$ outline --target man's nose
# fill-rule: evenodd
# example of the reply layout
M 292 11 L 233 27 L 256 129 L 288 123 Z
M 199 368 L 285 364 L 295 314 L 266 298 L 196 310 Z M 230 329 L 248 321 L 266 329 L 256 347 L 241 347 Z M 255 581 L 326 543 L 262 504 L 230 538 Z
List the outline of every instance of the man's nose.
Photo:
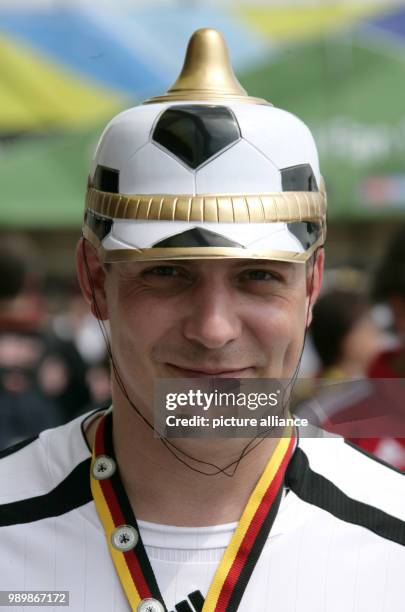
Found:
M 221 348 L 239 336 L 241 332 L 241 322 L 235 311 L 235 296 L 232 296 L 232 292 L 221 284 L 215 287 L 216 283 L 206 282 L 193 291 L 187 315 L 184 321 L 183 333 L 186 338 L 197 342 L 209 349 L 216 349 Z

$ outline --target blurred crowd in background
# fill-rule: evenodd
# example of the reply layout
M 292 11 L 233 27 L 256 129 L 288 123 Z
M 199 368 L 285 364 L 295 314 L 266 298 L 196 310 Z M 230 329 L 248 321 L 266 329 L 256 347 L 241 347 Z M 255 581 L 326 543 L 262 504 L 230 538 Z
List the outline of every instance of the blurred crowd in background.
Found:
M 0 248 L 0 449 L 37 434 L 44 429 L 62 424 L 94 407 L 103 405 L 110 398 L 110 377 L 105 345 L 96 320 L 91 314 L 76 284 L 60 286 L 49 281 L 42 270 L 41 255 L 26 238 L 10 238 L 2 240 Z
M 311 382 L 305 381 L 298 395 L 296 411 L 302 416 L 309 416 L 311 423 L 318 425 L 327 431 L 341 435 L 367 452 L 405 472 L 405 224 L 399 226 L 388 242 L 383 257 L 367 277 L 358 270 L 344 269 L 326 272 L 326 283 L 314 308 L 310 330 L 309 342 L 315 354 L 316 366 Z M 301 376 L 305 369 L 305 353 Z
M 405 43 L 405 6 L 403 0 L 232 0 L 133 0 L 0 0 L 0 450 L 110 400 L 109 364 L 102 335 L 81 296 L 75 280 L 74 250 L 81 227 L 86 179 L 93 150 L 105 123 L 116 113 L 164 91 L 176 80 L 190 34 L 199 27 L 215 27 L 226 37 L 236 75 L 250 95 L 261 97 L 303 118 L 315 135 L 328 194 L 328 228 L 325 287 L 314 311 L 314 318 L 303 356 L 299 377 L 308 381 L 307 396 L 312 396 L 329 381 L 405 379 L 405 229 L 405 89 L 400 87 L 404 75 Z M 390 435 L 378 438 L 349 436 L 382 459 L 405 470 L 405 432 L 393 425 Z

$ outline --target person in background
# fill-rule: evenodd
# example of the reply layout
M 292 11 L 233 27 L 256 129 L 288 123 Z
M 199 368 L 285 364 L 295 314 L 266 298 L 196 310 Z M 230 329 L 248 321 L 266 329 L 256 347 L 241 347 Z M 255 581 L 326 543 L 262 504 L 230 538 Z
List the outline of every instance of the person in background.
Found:
M 387 304 L 392 314 L 393 327 L 397 337 L 397 346 L 386 351 L 381 352 L 369 367 L 369 375 L 374 378 L 405 378 L 405 225 L 402 225 L 392 238 L 375 276 L 373 296 L 377 302 Z
M 405 225 L 402 225 L 397 231 L 390 242 L 375 276 L 373 294 L 376 301 L 380 303 L 386 303 L 391 310 L 394 330 L 397 336 L 397 346 L 380 352 L 371 363 L 368 369 L 368 376 L 373 379 L 390 379 L 405 378 Z M 405 472 L 405 439 L 402 431 L 397 432 L 393 429 L 392 436 L 380 438 L 375 437 L 369 438 L 354 438 L 352 441 L 371 454 L 395 466 Z M 397 395 L 397 387 L 392 389 Z
M 98 362 L 89 366 L 86 375 L 86 380 L 89 390 L 91 399 L 91 403 L 94 408 L 97 408 L 105 404 L 111 404 L 111 385 L 110 381 L 111 379 L 110 362 L 107 357 L 102 361 Z
M 35 371 L 45 348 L 43 336 L 39 333 L 45 310 L 42 294 L 43 278 L 38 264 L 30 246 L 25 241 L 15 240 L 3 240 L 0 250 L 0 426 L 0 449 L 36 434 L 47 427 L 58 424 L 61 420 L 61 416 L 54 404 L 48 400 L 36 383 Z
M 31 244 L 21 237 L 3 238 L 0 250 L 0 450 L 27 438 L 35 436 L 44 429 L 62 424 L 85 409 L 89 402 L 89 395 L 85 381 L 84 363 L 71 343 L 62 342 L 46 331 L 45 324 L 47 309 L 44 294 L 44 277 L 39 260 Z
M 323 293 L 314 306 L 310 334 L 313 346 L 319 358 L 320 366 L 315 376 L 310 380 L 303 378 L 297 387 L 293 409 L 295 413 L 306 418 L 314 425 L 324 430 L 341 435 L 349 439 L 363 429 L 365 421 L 369 421 L 368 415 L 370 407 L 368 384 L 366 389 L 361 381 L 367 379 L 367 373 L 370 365 L 385 345 L 385 337 L 372 317 L 372 306 L 364 291 L 355 290 L 350 282 L 343 278 L 335 281 L 339 287 L 330 289 Z M 359 404 L 366 396 L 367 402 Z
M 378 327 L 372 318 L 371 305 L 364 295 L 354 290 L 332 289 L 320 297 L 314 308 L 311 329 L 312 340 L 321 361 L 321 370 L 318 376 L 323 378 L 334 379 L 347 379 L 360 378 L 366 376 L 371 363 L 382 349 L 383 345 L 383 337 Z
M 386 301 L 392 311 L 394 327 L 398 337 L 398 345 L 387 350 L 384 335 L 371 317 L 371 304 L 364 295 L 351 289 L 332 289 L 320 297 L 314 308 L 311 335 L 322 365 L 314 386 L 306 390 L 306 396 L 300 400 L 297 410 L 301 416 L 305 413 L 311 421 L 328 431 L 342 435 L 350 442 L 374 457 L 404 471 L 405 461 L 404 415 L 399 414 L 395 406 L 401 405 L 400 389 L 396 384 L 388 385 L 386 379 L 402 378 L 404 374 L 405 296 L 405 285 L 404 281 L 405 259 L 404 249 L 405 231 L 401 229 L 392 242 L 376 275 L 373 294 L 379 302 Z M 373 379 L 373 384 L 364 387 L 353 381 L 363 378 Z M 307 402 L 308 395 L 317 393 L 317 400 Z

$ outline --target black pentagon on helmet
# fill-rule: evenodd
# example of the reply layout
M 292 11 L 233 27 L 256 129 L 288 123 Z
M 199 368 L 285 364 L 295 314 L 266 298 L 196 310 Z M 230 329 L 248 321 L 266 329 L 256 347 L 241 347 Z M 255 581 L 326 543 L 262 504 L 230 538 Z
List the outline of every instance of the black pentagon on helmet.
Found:
M 286 224 L 289 230 L 299 241 L 305 250 L 307 250 L 321 237 L 322 229 L 320 223 L 307 221 L 299 221 L 295 222 L 290 222 Z
M 201 227 L 195 227 L 193 228 L 169 237 L 158 242 L 153 245 L 154 248 L 181 248 L 204 247 L 224 247 L 243 248 L 242 245 L 227 238 L 221 235 Z
M 282 182 L 282 191 L 318 191 L 317 182 L 310 164 L 300 164 L 294 166 L 288 167 L 280 170 Z
M 240 139 L 241 135 L 238 123 L 232 111 L 225 106 L 213 105 L 183 105 L 179 106 L 173 106 L 164 111 L 156 123 L 152 136 L 152 140 L 158 143 L 173 155 L 181 160 L 191 168 L 196 169 L 209 159 Z
M 112 193 L 119 193 L 119 170 L 114 169 L 106 167 L 101 165 L 97 165 L 93 180 L 93 185 L 96 189 L 107 192 Z
M 89 227 L 101 242 L 111 230 L 113 224 L 113 220 L 102 217 L 96 214 L 89 210 L 87 210 L 85 214 L 85 223 Z

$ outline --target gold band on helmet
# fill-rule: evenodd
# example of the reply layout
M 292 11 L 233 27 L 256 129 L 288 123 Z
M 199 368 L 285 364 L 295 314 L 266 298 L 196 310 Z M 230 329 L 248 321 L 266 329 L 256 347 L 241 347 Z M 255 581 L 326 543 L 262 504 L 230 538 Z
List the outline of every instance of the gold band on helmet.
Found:
M 86 203 L 87 208 L 97 214 L 114 219 L 129 219 L 159 221 L 217 222 L 228 223 L 250 223 L 307 221 L 316 221 L 323 222 L 326 214 L 326 193 L 324 189 L 317 192 L 283 192 L 258 195 L 172 195 L 165 194 L 157 195 L 124 195 L 108 193 L 89 187 L 87 192 Z

